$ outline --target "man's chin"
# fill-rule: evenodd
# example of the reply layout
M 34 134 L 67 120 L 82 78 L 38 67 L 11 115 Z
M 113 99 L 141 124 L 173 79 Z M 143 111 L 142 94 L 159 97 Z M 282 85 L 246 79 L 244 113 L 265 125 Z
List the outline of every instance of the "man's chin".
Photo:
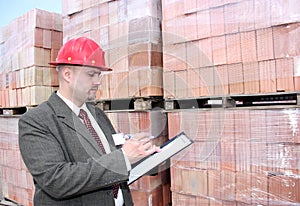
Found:
M 94 101 L 96 98 L 96 96 L 94 95 L 89 95 L 87 99 L 87 101 Z

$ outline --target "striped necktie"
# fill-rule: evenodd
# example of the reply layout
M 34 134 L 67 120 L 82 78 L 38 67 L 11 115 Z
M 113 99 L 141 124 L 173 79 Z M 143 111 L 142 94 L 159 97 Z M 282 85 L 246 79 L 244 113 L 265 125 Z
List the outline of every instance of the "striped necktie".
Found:
M 97 133 L 93 127 L 91 122 L 89 118 L 87 112 L 82 109 L 80 109 L 79 116 L 83 121 L 85 125 L 89 131 L 92 136 L 93 136 L 99 147 L 103 153 L 104 154 L 106 154 L 106 152 L 101 140 Z M 117 185 L 113 185 L 113 190 L 114 198 L 117 198 L 119 188 L 119 184 L 115 184 Z

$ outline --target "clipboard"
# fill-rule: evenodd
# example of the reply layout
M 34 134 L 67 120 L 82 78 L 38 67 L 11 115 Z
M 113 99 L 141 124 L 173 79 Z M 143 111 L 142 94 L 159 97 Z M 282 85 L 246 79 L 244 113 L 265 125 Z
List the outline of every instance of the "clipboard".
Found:
M 193 140 L 187 137 L 185 133 L 181 132 L 168 141 L 162 145 L 160 146 L 161 150 L 160 152 L 153 153 L 152 155 L 148 156 L 137 162 L 130 172 L 129 179 L 127 183 L 129 185 L 136 181 L 138 179 L 152 170 L 156 167 L 184 149 L 193 144 Z

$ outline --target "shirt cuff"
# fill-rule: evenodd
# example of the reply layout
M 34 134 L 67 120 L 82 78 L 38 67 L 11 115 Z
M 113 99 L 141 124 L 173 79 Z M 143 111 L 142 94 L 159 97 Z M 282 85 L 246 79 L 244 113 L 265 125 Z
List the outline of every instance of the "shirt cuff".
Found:
M 123 153 L 126 164 L 128 172 L 129 171 L 130 171 L 132 167 L 131 166 L 130 162 L 128 158 L 125 154 L 123 150 L 123 148 L 121 148 L 121 149 Z

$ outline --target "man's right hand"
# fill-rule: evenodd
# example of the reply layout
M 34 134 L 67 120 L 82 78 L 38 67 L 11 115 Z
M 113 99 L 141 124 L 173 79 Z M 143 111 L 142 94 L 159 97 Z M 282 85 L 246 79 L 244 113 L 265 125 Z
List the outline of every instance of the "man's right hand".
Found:
M 160 152 L 160 147 L 153 145 L 152 144 L 150 140 L 150 135 L 146 133 L 138 133 L 134 135 L 124 143 L 122 147 L 123 151 L 127 157 L 131 164 L 132 164 L 147 156 L 152 154 L 155 152 Z

